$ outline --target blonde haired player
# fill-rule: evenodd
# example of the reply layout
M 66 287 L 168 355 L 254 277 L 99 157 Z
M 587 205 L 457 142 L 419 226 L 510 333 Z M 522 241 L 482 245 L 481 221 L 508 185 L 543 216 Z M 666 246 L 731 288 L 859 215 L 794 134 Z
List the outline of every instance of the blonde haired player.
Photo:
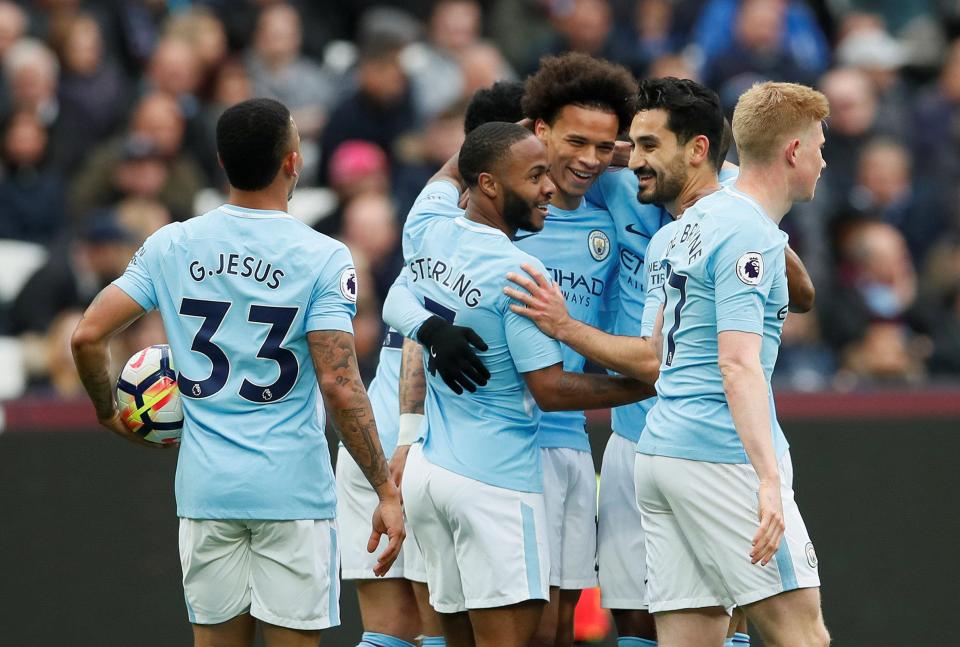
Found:
M 810 88 L 785 82 L 755 85 L 740 98 L 734 113 L 733 130 L 740 154 L 741 172 L 736 183 L 701 199 L 685 213 L 666 251 L 667 276 L 662 327 L 662 359 L 657 402 L 649 414 L 636 451 L 636 487 L 646 538 L 650 611 L 655 614 L 659 645 L 667 647 L 721 645 L 728 625 L 727 608 L 741 606 L 768 644 L 799 646 L 827 645 L 830 640 L 822 619 L 816 555 L 793 496 L 789 447 L 775 418 L 770 380 L 789 303 L 783 251 L 788 238 L 777 226 L 795 202 L 811 200 L 822 168 L 823 122 L 830 110 L 824 95 Z

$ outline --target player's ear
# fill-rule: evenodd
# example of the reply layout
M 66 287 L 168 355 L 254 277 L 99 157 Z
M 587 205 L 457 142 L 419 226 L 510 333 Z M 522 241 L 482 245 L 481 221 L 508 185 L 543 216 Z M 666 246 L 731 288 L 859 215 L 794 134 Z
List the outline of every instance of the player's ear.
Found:
M 709 152 L 709 139 L 703 135 L 697 135 L 691 140 L 690 155 L 690 163 L 695 166 L 699 166 L 701 164 L 707 159 Z
M 545 139 L 550 130 L 549 125 L 542 119 L 537 118 L 534 124 L 534 134 L 541 140 Z
M 482 193 L 492 200 L 496 200 L 499 192 L 496 180 L 492 174 L 484 172 L 481 172 L 478 177 L 478 187 Z
M 296 151 L 290 151 L 285 155 L 282 166 L 284 171 L 288 176 L 295 177 L 299 177 L 299 162 L 300 154 Z
M 800 140 L 796 138 L 790 141 L 784 151 L 787 164 L 791 167 L 797 166 L 799 154 Z

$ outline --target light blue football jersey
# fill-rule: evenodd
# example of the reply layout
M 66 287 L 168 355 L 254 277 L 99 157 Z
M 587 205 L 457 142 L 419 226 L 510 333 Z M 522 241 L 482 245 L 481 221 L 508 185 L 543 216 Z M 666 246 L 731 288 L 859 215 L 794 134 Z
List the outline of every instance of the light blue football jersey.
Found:
M 150 237 L 115 284 L 147 310 L 159 309 L 177 368 L 185 418 L 176 476 L 177 514 L 181 517 L 208 519 L 333 519 L 336 499 L 322 413 L 317 406 L 318 388 L 306 338 L 307 332 L 327 330 L 351 333 L 357 290 L 352 258 L 345 245 L 317 233 L 284 212 L 256 210 L 226 205 L 188 221 L 165 226 Z
M 749 463 L 747 456 L 733 423 L 718 366 L 718 333 L 726 331 L 740 331 L 763 335 L 760 359 L 767 381 L 766 396 L 770 402 L 772 440 L 778 458 L 789 448 L 776 417 L 770 379 L 779 349 L 780 333 L 789 307 L 784 251 L 788 237 L 764 213 L 759 204 L 733 187 L 726 187 L 698 201 L 684 213 L 663 259 L 667 267 L 663 331 L 663 359 L 657 386 L 658 400 L 647 416 L 647 424 L 636 448 L 641 453 L 720 463 Z
M 652 336 L 658 311 L 665 298 L 664 288 L 666 277 L 666 265 L 662 262 L 667 249 L 677 230 L 677 221 L 671 221 L 654 234 L 647 247 L 645 262 L 646 281 L 645 286 L 645 300 L 639 336 L 646 337 Z
M 637 200 L 638 184 L 636 176 L 628 169 L 611 169 L 601 175 L 586 196 L 587 200 L 606 208 L 613 218 L 617 233 L 619 268 L 617 297 L 613 307 L 616 313 L 613 320 L 612 334 L 628 336 L 639 336 L 644 307 L 646 274 L 644 268 L 647 247 L 654 234 L 664 225 L 672 221 L 670 214 L 659 206 L 642 204 Z M 655 400 L 651 398 L 611 409 L 611 422 L 613 431 L 635 443 L 644 427 L 646 415 Z
M 474 393 L 453 394 L 437 375 L 427 375 L 426 428 L 423 451 L 427 460 L 456 473 L 499 487 L 522 491 L 539 492 L 543 490 L 538 439 L 539 413 L 521 375 L 562 362 L 559 344 L 539 331 L 531 321 L 509 310 L 510 299 L 503 293 L 507 272 L 519 272 L 521 263 L 528 263 L 546 275 L 546 270 L 538 260 L 518 249 L 502 231 L 462 218 L 435 217 L 455 209 L 459 195 L 451 184 L 439 182 L 428 185 L 414 206 L 408 218 L 414 229 L 406 240 L 405 255 L 408 288 L 428 310 L 459 325 L 472 327 L 486 342 L 489 350 L 477 353 L 491 374 L 488 384 Z
M 617 289 L 617 272 L 619 264 L 615 250 L 617 232 L 609 212 L 598 206 L 583 201 L 576 210 L 562 210 L 550 204 L 543 229 L 537 233 L 518 231 L 515 240 L 517 247 L 542 261 L 548 272 L 547 277 L 559 286 L 564 295 L 569 313 L 574 318 L 596 327 L 600 326 L 606 302 Z M 569 448 L 586 452 L 590 451 L 589 439 L 585 431 L 585 416 L 583 411 L 542 412 L 539 435 L 540 447 Z M 586 358 L 562 344 L 564 371 L 583 372 Z
M 639 185 L 635 174 L 628 169 L 611 169 L 600 176 L 586 196 L 588 200 L 608 209 L 616 224 L 620 265 L 615 317 L 611 332 L 618 335 L 642 336 L 641 327 L 645 311 L 647 274 L 646 265 L 647 250 L 653 236 L 664 226 L 674 221 L 671 215 L 661 206 L 640 203 L 637 197 Z M 646 423 L 646 415 L 656 402 L 655 397 L 612 409 L 611 419 L 612 431 L 636 443 Z M 720 183 L 732 182 L 738 175 L 739 168 L 721 169 Z

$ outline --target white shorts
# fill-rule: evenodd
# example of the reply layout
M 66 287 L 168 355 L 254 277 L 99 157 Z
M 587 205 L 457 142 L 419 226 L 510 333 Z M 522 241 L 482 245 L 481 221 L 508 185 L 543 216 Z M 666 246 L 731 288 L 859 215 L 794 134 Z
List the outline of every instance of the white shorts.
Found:
M 378 496 L 347 449 L 339 447 L 336 466 L 337 524 L 340 538 L 342 578 L 346 580 L 375 579 L 373 571 L 377 558 L 388 544 L 388 538 L 383 536 L 375 553 L 368 553 L 366 547 L 371 531 L 372 516 L 379 502 Z M 384 577 L 389 578 L 404 578 L 419 582 L 427 581 L 422 560 L 411 527 L 408 522 L 405 526 L 407 535 L 398 557 Z
M 253 617 L 271 624 L 294 629 L 317 630 L 339 625 L 339 557 L 336 526 L 333 520 L 260 521 L 252 520 L 200 520 L 180 518 L 179 541 L 185 598 L 190 622 L 197 624 L 216 624 L 224 622 L 248 610 Z
M 647 609 L 646 588 L 646 549 L 634 481 L 635 443 L 613 432 L 610 437 L 603 455 L 599 489 L 598 532 L 598 572 L 601 595 L 602 608 L 628 610 Z
M 794 498 L 790 457 L 788 452 L 780 461 L 781 493 L 785 524 L 785 533 L 774 559 L 765 566 L 751 564 L 749 555 L 752 539 L 758 527 L 757 508 L 758 479 L 751 464 L 724 464 L 636 454 L 636 490 L 646 536 L 649 610 L 653 612 L 716 606 L 742 606 L 794 589 L 820 586 L 817 557 Z
M 431 605 L 438 613 L 454 613 L 474 609 L 501 607 L 533 599 L 548 600 L 549 558 L 543 497 L 541 493 L 522 492 L 493 486 L 455 473 L 431 463 L 423 456 L 422 445 L 416 442 L 409 452 L 402 488 L 408 516 L 424 559 Z
M 597 498 L 596 475 L 591 453 L 567 448 L 541 448 L 541 457 L 550 554 L 550 566 L 549 585 L 566 590 L 576 590 L 595 587 L 597 583 L 596 563 L 597 559 Z

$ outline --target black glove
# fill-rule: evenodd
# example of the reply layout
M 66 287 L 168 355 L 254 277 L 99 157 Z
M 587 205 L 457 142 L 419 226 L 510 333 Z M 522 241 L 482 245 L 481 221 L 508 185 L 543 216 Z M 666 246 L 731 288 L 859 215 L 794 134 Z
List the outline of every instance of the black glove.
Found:
M 462 394 L 464 388 L 471 393 L 476 391 L 477 386 L 484 386 L 491 375 L 475 353 L 474 348 L 485 352 L 489 347 L 472 328 L 454 325 L 439 316 L 433 315 L 420 326 L 416 337 L 429 353 L 427 368 L 431 375 L 439 373 L 445 384 L 456 394 Z

